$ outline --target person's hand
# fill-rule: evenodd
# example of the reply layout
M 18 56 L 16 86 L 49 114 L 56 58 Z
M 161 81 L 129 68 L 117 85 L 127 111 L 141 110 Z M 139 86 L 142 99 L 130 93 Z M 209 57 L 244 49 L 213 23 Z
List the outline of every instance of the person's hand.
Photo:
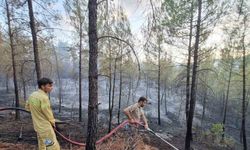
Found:
M 129 123 L 132 124 L 136 124 L 136 121 L 133 119 L 129 119 Z
M 51 123 L 52 128 L 56 129 L 56 123 L 54 122 L 55 123 Z
M 148 124 L 145 124 L 144 126 L 146 130 L 149 130 Z
M 63 131 L 62 130 L 59 126 L 55 124 L 56 125 L 52 125 L 53 128 L 59 132 Z
M 55 130 L 56 129 L 56 125 L 54 124 L 52 124 L 52 126 Z
M 131 125 L 137 128 L 138 127 L 139 127 L 138 121 L 134 119 L 130 119 L 129 121 L 130 125 Z

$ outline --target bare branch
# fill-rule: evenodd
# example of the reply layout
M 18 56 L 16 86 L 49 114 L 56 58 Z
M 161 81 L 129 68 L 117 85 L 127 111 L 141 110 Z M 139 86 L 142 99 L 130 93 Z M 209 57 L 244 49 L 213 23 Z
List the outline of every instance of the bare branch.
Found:
M 103 2 L 108 0 L 102 0 L 98 2 L 97 5 L 101 4 Z
M 210 71 L 216 74 L 217 78 L 218 76 L 218 74 L 215 70 L 208 68 L 204 69 L 197 70 L 197 73 L 205 71 Z

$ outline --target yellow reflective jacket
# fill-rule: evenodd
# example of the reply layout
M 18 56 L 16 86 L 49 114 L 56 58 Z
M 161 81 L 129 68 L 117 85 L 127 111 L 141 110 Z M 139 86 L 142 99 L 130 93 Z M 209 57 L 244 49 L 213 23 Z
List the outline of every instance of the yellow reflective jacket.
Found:
M 52 112 L 48 95 L 43 91 L 39 89 L 39 90 L 32 93 L 28 99 L 26 103 L 25 108 L 26 110 L 31 112 L 32 119 L 33 121 L 34 130 L 39 133 L 42 133 L 51 131 L 53 125 L 54 127 L 55 125 L 55 120 Z

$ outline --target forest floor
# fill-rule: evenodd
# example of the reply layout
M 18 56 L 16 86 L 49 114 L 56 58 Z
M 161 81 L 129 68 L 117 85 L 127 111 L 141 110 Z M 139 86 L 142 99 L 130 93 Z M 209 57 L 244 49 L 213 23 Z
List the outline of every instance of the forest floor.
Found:
M 0 150 L 30 150 L 37 149 L 37 143 L 36 134 L 33 129 L 32 122 L 30 115 L 21 111 L 21 119 L 17 121 L 15 119 L 15 112 L 11 111 L 0 112 Z M 137 129 L 138 132 L 134 132 L 134 129 L 127 129 L 123 128 L 116 133 L 110 138 L 97 146 L 97 150 L 169 150 L 173 149 L 168 145 L 155 136 L 148 132 L 142 129 Z M 157 125 L 157 118 L 151 118 L 149 124 L 150 127 L 165 139 L 175 146 L 179 149 L 183 149 L 185 142 L 185 130 L 180 128 L 180 125 L 175 121 L 171 124 L 163 121 L 161 126 Z M 69 111 L 64 115 L 59 117 L 60 120 L 68 120 L 66 124 L 60 124 L 58 125 L 60 132 L 69 137 L 73 140 L 83 143 L 86 141 L 86 133 L 87 123 L 83 121 L 78 123 L 77 118 L 73 118 L 68 114 L 72 114 L 71 109 L 64 108 L 63 111 Z M 216 146 L 213 142 L 202 140 L 194 137 L 193 149 L 198 150 L 223 150 L 234 149 Z M 11 100 L 13 100 L 13 94 L 8 94 L 4 91 L 0 91 L 0 107 L 6 107 L 11 105 Z M 107 118 L 99 118 L 98 131 L 98 139 L 104 136 L 107 132 Z M 75 146 L 66 142 L 61 137 L 57 137 L 59 142 L 62 150 L 80 150 L 84 149 L 83 147 Z M 98 113 L 108 116 L 107 111 L 102 111 Z M 86 115 L 83 115 L 83 120 L 87 120 Z M 114 128 L 117 124 L 112 124 Z M 82 111 L 86 114 L 86 110 Z M 74 109 L 75 113 L 78 111 Z M 69 123 L 69 118 L 71 118 Z M 58 116 L 57 114 L 54 116 Z

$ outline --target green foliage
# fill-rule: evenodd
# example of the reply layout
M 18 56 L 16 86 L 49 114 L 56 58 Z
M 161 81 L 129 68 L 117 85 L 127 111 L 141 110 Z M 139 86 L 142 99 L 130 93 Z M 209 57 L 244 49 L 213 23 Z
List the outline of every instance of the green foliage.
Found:
M 134 60 L 130 57 L 124 59 L 123 67 L 123 71 L 126 76 L 130 76 L 131 77 L 136 78 L 136 77 L 138 74 L 137 63 L 134 61 L 132 61 Z
M 202 133 L 202 137 L 201 139 L 205 144 L 210 145 L 212 142 L 214 145 L 214 146 L 230 148 L 230 149 L 234 149 L 235 145 L 235 140 L 233 138 L 225 136 L 223 141 L 221 137 L 222 133 L 222 129 L 223 125 L 219 123 L 217 124 L 213 124 L 210 130 L 206 131 Z
M 11 57 L 10 52 L 10 47 L 6 44 L 1 43 L 0 46 L 0 54 L 1 52 L 0 59 L 0 73 L 4 73 L 9 74 L 12 72 Z
M 210 131 L 213 135 L 217 136 L 217 137 L 222 135 L 223 131 L 223 124 L 219 123 L 215 123 L 217 124 L 213 124 L 210 130 Z
M 128 77 L 135 77 L 138 71 L 137 63 L 133 59 L 135 58 L 131 56 L 133 54 L 130 46 L 126 43 L 122 41 L 112 38 L 103 38 L 98 41 L 100 68 L 100 73 L 105 76 L 113 76 L 115 61 L 117 65 L 117 69 L 116 72 L 121 69 L 123 73 Z M 133 46 L 133 39 L 128 18 L 125 12 L 121 6 L 116 7 L 112 1 L 109 1 L 108 12 L 107 10 L 106 1 L 104 5 L 100 4 L 99 14 L 98 31 L 100 36 L 107 35 L 121 39 L 127 42 Z M 120 67 L 121 64 L 121 68 Z
M 64 1 L 64 7 L 69 16 L 71 25 L 75 28 L 76 32 L 76 36 L 78 37 L 80 32 L 81 29 L 83 33 L 82 33 L 83 35 L 86 34 L 87 28 L 87 17 L 86 19 L 87 13 L 87 1 L 83 0 L 68 0 Z
M 186 0 L 182 1 L 170 0 L 165 0 L 163 4 L 164 10 L 165 10 L 167 14 L 166 18 L 163 22 L 163 25 L 170 27 L 178 27 L 182 26 L 184 21 L 188 20 L 190 17 L 190 2 L 189 2 Z

